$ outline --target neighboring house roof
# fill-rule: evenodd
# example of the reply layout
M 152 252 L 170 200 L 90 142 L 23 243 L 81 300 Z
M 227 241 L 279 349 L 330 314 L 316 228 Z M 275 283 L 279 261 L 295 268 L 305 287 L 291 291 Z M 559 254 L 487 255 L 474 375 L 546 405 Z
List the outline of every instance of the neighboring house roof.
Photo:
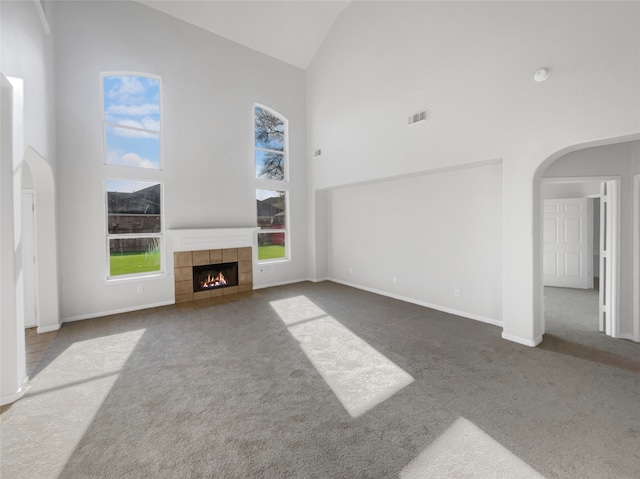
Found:
M 257 200 L 257 217 L 273 217 L 283 212 L 283 209 L 269 203 L 270 198 L 264 200 Z
M 109 214 L 135 214 L 160 215 L 160 185 L 151 185 L 153 186 L 134 192 L 107 192 L 108 198 Z

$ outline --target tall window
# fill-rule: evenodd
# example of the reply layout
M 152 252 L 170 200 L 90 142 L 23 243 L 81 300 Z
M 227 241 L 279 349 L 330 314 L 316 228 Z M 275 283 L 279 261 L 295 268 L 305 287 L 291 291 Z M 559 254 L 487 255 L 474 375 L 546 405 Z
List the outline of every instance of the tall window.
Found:
M 162 230 L 161 207 L 161 184 L 157 182 L 148 182 L 108 179 L 106 183 L 107 199 L 107 238 L 109 257 L 109 276 L 114 277 L 124 275 L 138 275 L 144 273 L 157 272 L 161 270 L 161 250 Z
M 161 170 L 160 112 L 160 80 L 156 78 L 137 76 L 119 75 L 117 76 L 103 76 L 104 116 L 106 152 L 105 163 L 111 165 L 116 165 Z
M 130 168 L 119 168 L 118 179 L 106 178 L 106 236 L 109 278 L 148 275 L 162 270 L 162 240 L 163 236 L 162 207 L 162 182 L 141 180 L 140 175 Z M 162 165 L 160 100 L 161 84 L 159 78 L 129 75 L 103 75 L 105 157 L 104 162 L 108 167 L 129 167 L 140 169 L 160 170 Z
M 255 153 L 256 200 L 257 210 L 257 225 L 260 229 L 258 236 L 258 261 L 272 261 L 289 259 L 288 191 L 287 170 L 288 154 L 287 150 L 288 132 L 288 123 L 286 119 L 277 113 L 265 107 L 256 105 L 254 109 Z

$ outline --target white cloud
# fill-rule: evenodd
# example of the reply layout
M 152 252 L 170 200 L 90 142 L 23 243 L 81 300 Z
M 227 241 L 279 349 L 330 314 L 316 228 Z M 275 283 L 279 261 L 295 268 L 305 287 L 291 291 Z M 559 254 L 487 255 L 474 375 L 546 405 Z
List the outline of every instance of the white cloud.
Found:
M 106 109 L 107 115 L 130 116 L 144 116 L 159 113 L 159 105 L 157 104 L 145 103 L 140 105 L 131 105 L 115 104 L 109 105 Z
M 145 87 L 138 77 L 127 76 L 123 76 L 118 78 L 120 81 L 109 90 L 108 95 L 109 98 L 122 103 L 131 103 L 131 100 L 139 97 L 145 94 Z
M 160 127 L 160 125 L 159 121 L 153 119 L 148 117 L 145 117 L 141 122 L 141 124 L 143 128 L 148 130 L 159 131 Z
M 113 165 L 135 167 L 141 168 L 145 168 L 158 169 L 159 165 L 151 160 L 142 158 L 138 155 L 134 153 L 127 153 L 123 155 L 110 154 L 108 160 L 109 164 Z

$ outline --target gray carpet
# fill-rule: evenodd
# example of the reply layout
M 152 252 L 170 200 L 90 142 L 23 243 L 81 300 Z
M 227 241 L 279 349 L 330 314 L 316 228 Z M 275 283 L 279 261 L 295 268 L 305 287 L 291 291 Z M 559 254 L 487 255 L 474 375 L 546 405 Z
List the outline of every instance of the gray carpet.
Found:
M 597 338 L 579 343 L 560 327 L 540 348 L 528 348 L 500 339 L 502 329 L 328 282 L 299 284 L 260 290 L 260 297 L 189 311 L 174 306 L 65 324 L 51 343 L 24 396 L 4 415 L 0 426 L 1 478 L 196 478 L 458 478 L 462 477 L 635 478 L 640 477 L 640 344 L 612 340 L 612 348 L 599 348 Z M 313 325 L 323 325 L 313 342 Z M 381 364 L 372 369 L 367 357 Z M 400 380 L 389 390 L 397 371 Z
M 590 334 L 598 331 L 599 322 L 598 315 L 599 293 L 596 289 L 581 289 L 550 287 L 544 287 L 545 307 L 545 319 L 546 331 L 553 334 L 578 336 L 587 341 L 597 337 Z

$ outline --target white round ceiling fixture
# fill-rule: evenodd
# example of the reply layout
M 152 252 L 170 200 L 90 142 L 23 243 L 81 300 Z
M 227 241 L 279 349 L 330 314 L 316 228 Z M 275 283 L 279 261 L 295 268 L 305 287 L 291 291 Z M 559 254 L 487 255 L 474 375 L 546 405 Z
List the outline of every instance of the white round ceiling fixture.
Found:
M 542 68 L 535 72 L 534 76 L 534 80 L 538 82 L 541 82 L 545 80 L 549 77 L 550 72 L 548 68 Z

